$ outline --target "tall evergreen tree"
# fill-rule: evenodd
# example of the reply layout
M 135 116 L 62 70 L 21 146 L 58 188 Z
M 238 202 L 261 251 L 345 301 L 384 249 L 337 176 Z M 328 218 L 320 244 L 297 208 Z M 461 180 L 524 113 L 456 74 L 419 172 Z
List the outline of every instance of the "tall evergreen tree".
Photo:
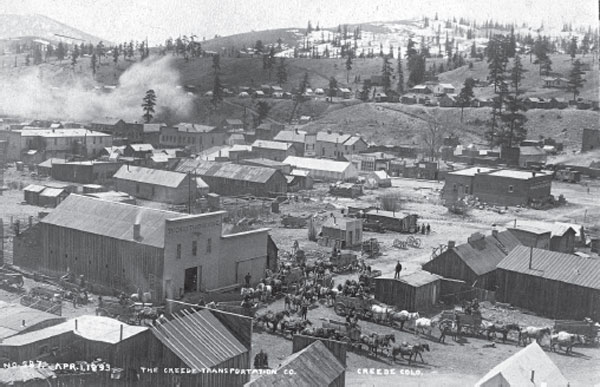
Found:
M 116 67 L 118 64 L 119 52 L 119 48 L 116 46 L 114 46 L 112 51 L 113 57 L 113 61 Z
M 265 101 L 259 101 L 257 104 L 257 114 L 258 112 L 257 119 L 257 125 L 255 126 L 258 126 L 267 118 L 269 113 L 271 109 L 271 106 Z
M 65 47 L 62 42 L 59 42 L 57 48 L 56 54 L 57 58 L 61 63 L 65 58 L 66 52 Z
M 525 69 L 522 64 L 520 56 L 516 53 L 514 58 L 510 76 L 511 84 L 515 90 L 515 94 L 520 94 L 519 85 L 520 87 L 524 74 L 529 71 Z
M 552 71 L 552 61 L 549 56 L 546 56 L 543 60 L 540 67 L 542 74 L 546 75 L 544 76 L 549 76 Z
M 470 54 L 471 59 L 472 58 L 476 58 L 477 56 L 476 44 L 475 41 L 472 44 Z
M 214 83 L 212 93 L 213 91 L 211 100 L 212 104 L 216 107 L 223 99 L 223 87 L 219 77 L 218 73 L 215 73 Z
M 220 66 L 220 56 L 221 55 L 217 54 L 213 56 L 212 65 L 215 75 L 216 74 L 220 71 L 221 67 Z
M 393 72 L 392 66 L 390 62 L 390 60 L 388 56 L 384 56 L 383 60 L 382 75 L 382 85 L 384 89 L 385 92 L 388 92 L 391 88 L 391 80 Z
M 577 36 L 573 36 L 570 43 L 569 48 L 569 54 L 571 58 L 571 63 L 574 60 L 577 53 Z
M 329 84 L 328 97 L 330 98 L 330 102 L 333 102 L 333 98 L 335 97 L 337 93 L 337 89 L 338 83 L 335 77 L 331 76 L 329 80 Z
M 97 57 L 95 53 L 93 53 L 91 57 L 90 65 L 91 65 L 93 75 L 97 74 L 96 73 L 97 67 Z
M 576 99 L 580 92 L 579 90 L 583 87 L 583 83 L 587 81 L 582 77 L 584 73 L 581 68 L 583 66 L 579 60 L 575 60 L 573 63 L 572 68 L 570 72 L 569 77 L 567 89 L 568 91 L 573 93 L 573 100 L 577 100 Z
M 279 86 L 280 86 L 287 82 L 288 76 L 287 64 L 285 62 L 285 58 L 281 56 L 277 69 L 277 77 Z
M 400 95 L 404 93 L 404 77 L 402 61 L 402 57 L 399 52 L 397 63 L 397 68 L 398 78 L 397 91 Z
M 467 78 L 464 82 L 461 90 L 457 98 L 458 105 L 461 107 L 461 122 L 463 122 L 464 107 L 469 107 L 471 102 L 474 97 L 473 88 L 475 83 L 472 78 Z
M 144 96 L 142 106 L 144 112 L 143 117 L 146 123 L 149 123 L 152 119 L 155 112 L 154 108 L 156 105 L 156 101 L 157 97 L 153 89 L 151 89 L 146 92 L 145 98 Z
M 77 60 L 79 57 L 79 49 L 77 45 L 74 45 L 71 55 L 71 64 L 73 67 L 74 68 L 77 62 Z
M 352 69 L 353 61 L 352 63 L 353 56 L 353 52 L 351 49 L 348 53 L 345 65 L 346 68 L 347 82 L 346 82 L 348 85 L 349 81 L 349 74 Z

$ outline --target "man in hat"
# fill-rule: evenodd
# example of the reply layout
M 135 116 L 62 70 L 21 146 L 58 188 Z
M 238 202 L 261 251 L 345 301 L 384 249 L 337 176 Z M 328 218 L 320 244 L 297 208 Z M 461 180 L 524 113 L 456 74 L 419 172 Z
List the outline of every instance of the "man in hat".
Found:
M 395 274 L 394 279 L 399 279 L 400 277 L 400 273 L 402 269 L 402 265 L 401 265 L 400 261 L 397 261 L 397 264 L 395 268 Z

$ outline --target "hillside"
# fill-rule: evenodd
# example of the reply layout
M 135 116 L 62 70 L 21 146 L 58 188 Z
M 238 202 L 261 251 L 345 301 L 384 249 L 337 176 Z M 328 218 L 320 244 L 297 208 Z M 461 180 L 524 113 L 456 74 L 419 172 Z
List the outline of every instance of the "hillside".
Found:
M 64 41 L 70 43 L 89 43 L 96 44 L 102 40 L 106 45 L 107 40 L 94 36 L 42 15 L 28 15 L 0 14 L 0 39 L 14 39 L 24 37 L 43 39 L 53 43 Z

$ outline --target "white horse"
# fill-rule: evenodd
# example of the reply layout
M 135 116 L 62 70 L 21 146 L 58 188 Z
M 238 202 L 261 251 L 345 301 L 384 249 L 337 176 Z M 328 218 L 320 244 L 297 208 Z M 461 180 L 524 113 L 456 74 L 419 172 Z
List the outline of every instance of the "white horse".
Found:
M 436 324 L 435 321 L 432 320 L 428 318 L 418 318 L 415 322 L 415 335 L 419 335 L 419 330 L 421 330 L 424 335 L 426 330 L 427 330 L 427 334 L 430 335 L 433 328 Z
M 404 326 L 404 324 L 408 321 L 415 321 L 420 318 L 420 316 L 418 312 L 412 313 L 405 310 L 396 313 L 394 313 L 390 316 L 392 323 L 392 324 L 398 322 L 399 322 L 401 326 L 401 330 L 403 330 Z
M 554 351 L 556 346 L 562 349 L 565 349 L 565 354 L 569 354 L 572 350 L 573 346 L 577 344 L 585 344 L 585 339 L 581 335 L 573 334 L 569 333 L 565 331 L 560 331 L 559 333 L 551 335 L 551 350 Z
M 266 301 L 270 299 L 272 295 L 272 286 L 270 285 L 266 285 L 260 282 L 257 286 L 256 290 L 260 293 L 263 299 L 263 301 Z
M 374 318 L 378 321 L 391 321 L 390 317 L 395 311 L 393 308 L 385 306 L 381 306 L 375 304 L 371 306 L 371 311 L 373 315 Z

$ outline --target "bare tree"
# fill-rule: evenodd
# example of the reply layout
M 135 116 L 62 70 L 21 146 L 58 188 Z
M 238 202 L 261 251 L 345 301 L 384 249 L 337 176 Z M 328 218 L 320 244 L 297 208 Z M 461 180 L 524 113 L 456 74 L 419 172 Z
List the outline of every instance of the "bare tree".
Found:
M 446 133 L 446 127 L 441 121 L 438 116 L 431 116 L 427 120 L 427 128 L 422 134 L 422 140 L 426 148 L 429 159 L 433 161 L 438 159 L 438 151 L 440 147 L 443 143 L 443 139 Z

